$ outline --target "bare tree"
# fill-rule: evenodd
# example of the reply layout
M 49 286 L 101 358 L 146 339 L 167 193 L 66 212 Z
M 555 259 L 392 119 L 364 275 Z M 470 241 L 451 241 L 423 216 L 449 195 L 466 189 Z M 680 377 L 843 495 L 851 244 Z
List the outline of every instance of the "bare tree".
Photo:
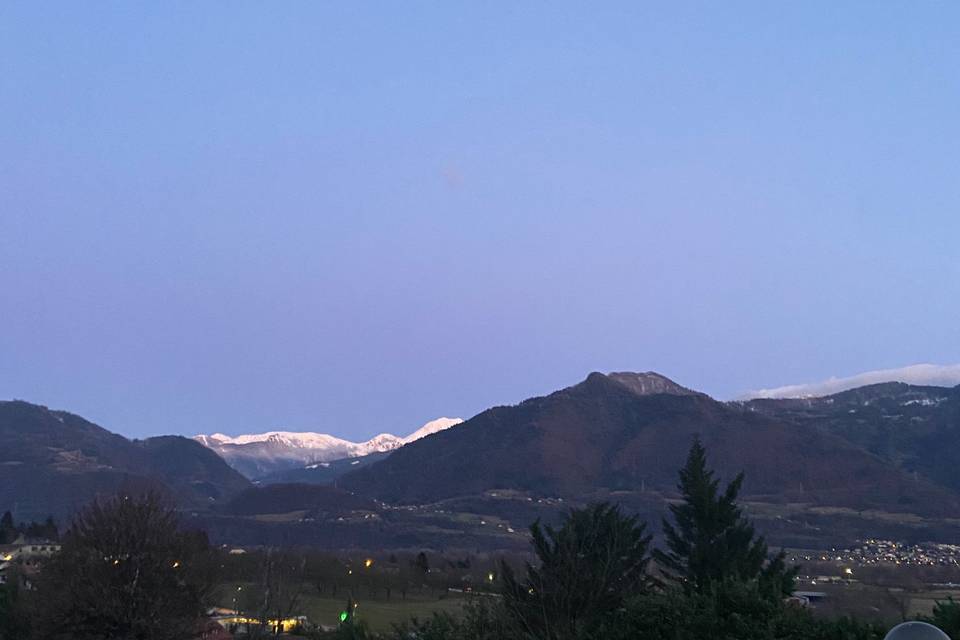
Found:
M 278 551 L 270 549 L 264 554 L 258 583 L 247 589 L 243 604 L 243 610 L 248 617 L 258 620 L 258 625 L 249 629 L 250 637 L 277 636 L 283 631 L 282 621 L 297 614 L 306 578 L 306 556 Z
M 204 534 L 180 530 L 176 512 L 156 492 L 137 496 L 121 495 L 103 502 L 95 502 L 79 513 L 64 536 L 61 552 L 44 567 L 39 584 L 39 601 L 44 603 L 46 631 L 50 638 L 81 638 L 92 640 L 180 640 L 193 634 L 215 583 L 215 561 Z

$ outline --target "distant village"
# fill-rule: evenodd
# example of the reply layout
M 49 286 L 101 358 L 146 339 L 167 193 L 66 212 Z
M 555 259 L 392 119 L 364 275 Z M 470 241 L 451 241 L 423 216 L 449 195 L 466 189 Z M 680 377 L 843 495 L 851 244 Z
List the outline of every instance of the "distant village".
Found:
M 866 539 L 847 549 L 832 549 L 828 552 L 806 552 L 795 554 L 796 562 L 835 562 L 853 565 L 902 565 L 925 566 L 960 566 L 960 545 L 932 543 L 907 544 L 890 540 L 874 539 Z

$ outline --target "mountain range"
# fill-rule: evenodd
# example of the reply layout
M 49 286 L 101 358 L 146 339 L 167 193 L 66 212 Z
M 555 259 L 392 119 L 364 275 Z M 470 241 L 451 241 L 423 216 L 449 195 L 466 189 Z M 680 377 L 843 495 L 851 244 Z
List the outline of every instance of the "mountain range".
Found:
M 463 419 L 442 417 L 425 424 L 404 438 L 388 433 L 382 433 L 366 441 L 354 442 L 323 433 L 307 432 L 274 431 L 230 437 L 221 433 L 194 436 L 194 440 L 216 452 L 234 468 L 249 478 L 256 479 L 283 471 L 323 466 L 331 461 L 364 457 L 372 454 L 392 451 L 424 437 L 460 424 Z
M 19 519 L 65 516 L 92 497 L 125 488 L 158 487 L 169 493 L 216 541 L 246 544 L 296 543 L 325 545 L 523 547 L 523 528 L 535 517 L 553 518 L 569 505 L 600 499 L 615 500 L 654 524 L 676 495 L 677 472 L 694 437 L 704 441 L 711 465 L 724 480 L 745 471 L 742 499 L 751 516 L 774 543 L 808 547 L 836 545 L 861 537 L 948 541 L 960 535 L 960 388 L 886 383 L 874 384 L 827 396 L 721 402 L 653 372 L 592 373 L 570 387 L 514 405 L 493 407 L 467 420 L 439 419 L 403 438 L 385 434 L 359 444 L 324 434 L 277 432 L 233 437 L 216 434 L 189 439 L 174 435 L 130 441 L 74 415 L 23 402 L 0 402 L 0 510 L 15 509 Z M 302 482 L 335 486 L 306 488 Z M 257 488 L 245 475 L 259 479 Z

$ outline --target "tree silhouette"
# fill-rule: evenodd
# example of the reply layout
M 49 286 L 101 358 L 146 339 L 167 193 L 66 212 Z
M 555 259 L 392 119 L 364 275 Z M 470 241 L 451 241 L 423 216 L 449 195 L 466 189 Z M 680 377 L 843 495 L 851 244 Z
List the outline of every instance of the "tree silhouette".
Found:
M 5 511 L 0 519 L 0 544 L 6 544 L 10 542 L 15 538 L 17 533 L 13 518 L 10 511 Z
M 214 581 L 214 563 L 204 534 L 180 531 L 176 513 L 155 493 L 136 497 L 119 496 L 104 502 L 96 501 L 79 513 L 63 538 L 61 551 L 44 566 L 39 584 L 38 600 L 44 603 L 45 638 L 83 638 L 87 640 L 175 640 L 192 637 Z
M 414 566 L 418 569 L 424 574 L 429 573 L 429 562 L 427 557 L 425 553 L 421 551 L 416 555 L 414 562 Z
M 663 529 L 668 551 L 654 550 L 653 556 L 666 579 L 680 585 L 687 591 L 702 593 L 727 580 L 744 582 L 758 580 L 770 596 L 779 598 L 792 592 L 797 568 L 786 568 L 783 552 L 768 560 L 769 552 L 764 538 L 756 535 L 754 528 L 737 504 L 737 498 L 745 476 L 741 473 L 721 492 L 713 471 L 707 468 L 706 451 L 697 438 L 691 446 L 685 466 L 679 472 L 679 489 L 683 497 L 683 503 L 669 506 L 675 523 L 663 520 Z
M 506 562 L 501 565 L 503 580 L 503 601 L 510 618 L 517 622 L 521 633 L 539 640 L 574 638 L 603 615 L 620 607 L 626 599 L 647 589 L 649 580 L 645 570 L 648 561 L 647 552 L 651 537 L 645 534 L 645 525 L 635 517 L 624 516 L 618 508 L 606 502 L 571 511 L 560 529 L 534 523 L 531 527 L 534 549 L 540 561 L 539 568 L 527 564 L 525 578 L 519 580 Z

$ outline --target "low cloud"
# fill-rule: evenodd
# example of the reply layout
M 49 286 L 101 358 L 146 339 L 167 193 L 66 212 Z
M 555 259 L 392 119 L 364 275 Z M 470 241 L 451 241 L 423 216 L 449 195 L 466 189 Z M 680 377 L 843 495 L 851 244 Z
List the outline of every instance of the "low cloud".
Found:
M 952 387 L 960 384 L 960 365 L 946 365 L 918 364 L 901 368 L 871 371 L 848 377 L 838 378 L 834 377 L 821 382 L 792 385 L 775 388 L 750 391 L 743 395 L 743 399 L 764 398 L 791 398 L 824 396 L 863 386 L 886 382 L 901 382 L 918 385 Z

